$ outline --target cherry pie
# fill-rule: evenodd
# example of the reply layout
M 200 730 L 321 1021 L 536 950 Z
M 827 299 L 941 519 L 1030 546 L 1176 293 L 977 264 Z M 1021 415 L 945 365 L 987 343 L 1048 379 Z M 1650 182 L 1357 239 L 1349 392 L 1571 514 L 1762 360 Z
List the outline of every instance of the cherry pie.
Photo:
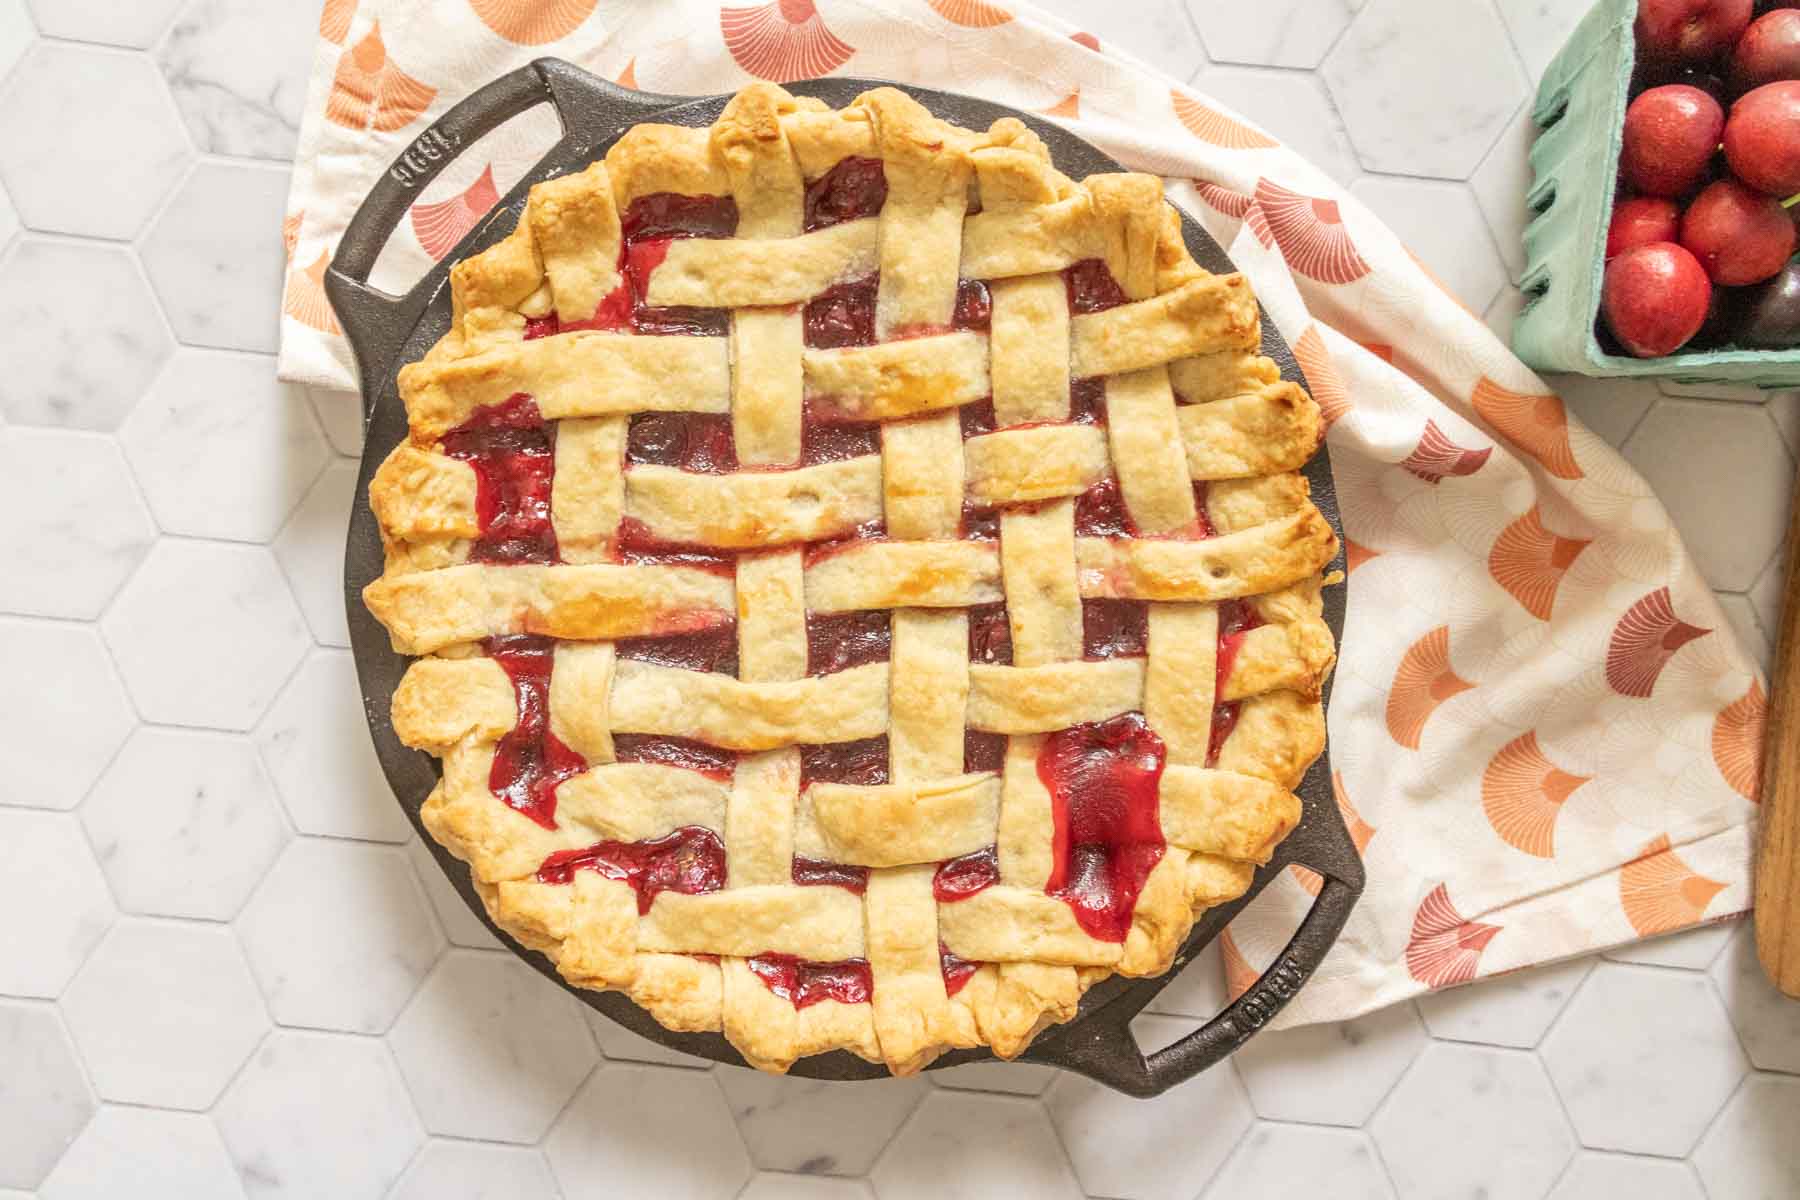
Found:
M 1318 406 L 1259 353 L 1259 314 L 1247 281 L 1198 268 L 1155 176 L 1061 176 L 1037 136 L 1011 118 L 980 134 L 942 122 L 900 91 L 873 90 L 840 111 L 762 83 L 739 92 L 712 127 L 636 126 L 585 172 L 536 185 L 512 235 L 452 269 L 452 330 L 398 378 L 411 436 L 384 461 L 369 491 L 388 557 L 364 599 L 412 663 L 392 702 L 402 740 L 442 758 L 442 779 L 421 813 L 433 836 L 466 862 L 494 920 L 580 987 L 623 990 L 671 1030 L 721 1030 L 751 1063 L 780 1072 L 801 1056 L 842 1047 L 907 1074 L 949 1048 L 984 1045 L 1012 1057 L 1105 975 L 1163 973 L 1201 911 L 1239 897 L 1301 814 L 1294 788 L 1325 742 L 1319 689 L 1335 658 L 1319 590 L 1338 543 L 1298 472 L 1322 437 Z

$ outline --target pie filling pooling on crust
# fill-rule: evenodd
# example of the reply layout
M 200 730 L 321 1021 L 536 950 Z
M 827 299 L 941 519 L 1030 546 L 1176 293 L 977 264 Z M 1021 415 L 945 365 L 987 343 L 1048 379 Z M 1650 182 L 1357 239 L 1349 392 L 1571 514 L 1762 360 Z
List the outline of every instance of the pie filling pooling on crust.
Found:
M 465 862 L 494 920 L 579 986 L 623 991 L 672 1030 L 723 1032 L 750 1062 L 771 1070 L 837 1047 L 910 1073 L 946 1049 L 984 1045 L 1012 1057 L 1107 974 L 1161 974 L 1203 910 L 1239 897 L 1301 814 L 1293 789 L 1324 745 L 1320 690 L 1335 655 L 1319 592 L 1337 543 L 1298 472 L 1322 436 L 1318 406 L 1259 353 L 1258 308 L 1243 277 L 1210 275 L 1191 259 L 1155 176 L 1061 176 L 1037 136 L 1010 118 L 979 134 L 940 121 L 897 90 L 873 90 L 840 111 L 760 83 L 739 92 L 710 129 L 638 125 L 584 172 L 537 185 L 513 234 L 452 269 L 452 330 L 398 378 L 411 430 L 370 486 L 387 564 L 364 598 L 411 664 L 392 702 L 399 737 L 442 759 L 442 779 L 421 812 L 432 835 Z

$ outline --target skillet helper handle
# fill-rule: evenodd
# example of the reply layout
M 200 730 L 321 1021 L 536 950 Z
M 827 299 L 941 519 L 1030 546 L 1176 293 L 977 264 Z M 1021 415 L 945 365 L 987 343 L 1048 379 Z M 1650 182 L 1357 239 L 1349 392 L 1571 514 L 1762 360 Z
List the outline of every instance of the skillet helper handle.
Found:
M 378 392 L 365 384 L 390 372 L 401 349 L 448 272 L 444 264 L 427 273 L 404 296 L 394 296 L 371 285 L 368 279 L 385 245 L 425 188 L 467 149 L 496 128 L 541 103 L 554 104 L 563 132 L 560 144 L 597 144 L 626 125 L 682 99 L 678 97 L 629 90 L 592 77 L 560 59 L 540 59 L 499 77 L 458 102 L 408 145 L 378 180 L 349 223 L 326 272 L 326 291 L 353 347 L 364 386 L 365 408 Z M 460 247 L 444 258 L 448 264 L 460 257 Z
M 1755 924 L 1759 957 L 1771 981 L 1787 996 L 1800 999 L 1800 492 L 1798 488 L 1791 506 L 1783 596 L 1784 600 L 1772 680 L 1761 779 L 1761 844 L 1755 880 Z
M 1289 1002 L 1310 976 L 1311 968 L 1302 964 L 1318 962 L 1342 929 L 1359 896 L 1362 884 L 1326 876 L 1320 894 L 1283 951 L 1251 987 L 1204 1026 L 1166 1047 L 1144 1056 L 1129 1026 L 1140 1005 L 1116 1003 L 1103 1008 L 1084 1021 L 1042 1034 L 1032 1048 L 1048 1050 L 1050 1060 L 1136 1098 L 1152 1098 L 1212 1067 L 1240 1048 Z

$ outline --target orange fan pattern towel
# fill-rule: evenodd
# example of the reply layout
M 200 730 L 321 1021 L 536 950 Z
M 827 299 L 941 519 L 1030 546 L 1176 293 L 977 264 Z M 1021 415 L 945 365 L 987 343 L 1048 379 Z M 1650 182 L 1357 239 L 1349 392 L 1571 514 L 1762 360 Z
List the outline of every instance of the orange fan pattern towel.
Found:
M 626 87 L 667 94 L 729 93 L 754 79 L 788 82 L 829 74 L 876 77 L 977 94 L 1061 122 L 1134 168 L 1165 176 L 1169 193 L 1228 249 L 1299 359 L 1324 413 L 1345 531 L 1349 613 L 1330 715 L 1332 790 L 1370 880 L 1342 940 L 1277 1025 L 1347 1018 L 1419 993 L 1743 913 L 1747 907 L 1767 691 L 1647 485 L 1346 191 L 1242 115 L 1020 0 L 323 0 L 310 96 L 284 229 L 289 265 L 282 299 L 282 376 L 316 385 L 354 388 L 354 363 L 321 284 L 330 255 L 363 194 L 434 120 L 482 83 L 542 56 L 559 56 Z M 539 108 L 468 148 L 417 198 L 377 267 L 374 283 L 397 293 L 457 248 L 558 137 L 554 116 Z M 1222 955 L 1235 993 L 1273 961 L 1325 883 L 1316 872 L 1282 870 L 1231 928 Z

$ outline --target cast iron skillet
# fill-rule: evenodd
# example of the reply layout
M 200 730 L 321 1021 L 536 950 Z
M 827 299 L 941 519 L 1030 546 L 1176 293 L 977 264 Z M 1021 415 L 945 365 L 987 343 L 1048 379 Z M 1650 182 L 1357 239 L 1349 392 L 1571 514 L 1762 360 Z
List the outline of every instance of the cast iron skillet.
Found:
M 710 125 L 727 101 L 724 96 L 696 99 L 624 90 L 560 60 L 540 60 L 494 81 L 455 106 L 412 144 L 379 180 L 349 225 L 326 276 L 326 289 L 353 347 L 361 375 L 367 425 L 358 496 L 363 496 L 375 468 L 407 432 L 394 376 L 400 364 L 417 359 L 447 330 L 451 308 L 445 282 L 450 264 L 502 239 L 514 227 L 532 183 L 585 168 L 631 125 L 648 120 L 693 126 Z M 1363 869 L 1333 800 L 1327 758 L 1321 757 L 1301 784 L 1304 818 L 1241 900 L 1205 913 L 1175 962 L 1178 971 L 1276 874 L 1291 864 L 1305 864 L 1325 878 L 1323 889 L 1293 938 L 1268 971 L 1239 999 L 1205 1026 L 1166 1048 L 1144 1055 L 1129 1030 L 1129 1022 L 1174 975 L 1136 981 L 1114 976 L 1088 990 L 1076 1019 L 1041 1033 L 1023 1058 L 1077 1071 L 1133 1096 L 1154 1096 L 1222 1060 L 1258 1031 L 1304 984 L 1338 935 L 1363 887 Z M 366 283 L 381 248 L 425 186 L 466 147 L 509 119 L 542 102 L 556 106 L 564 136 L 462 243 L 403 297 L 386 295 Z M 434 760 L 399 743 L 389 716 L 390 699 L 407 664 L 361 603 L 360 590 L 382 572 L 382 550 L 376 523 L 366 502 L 353 507 L 345 556 L 346 605 L 365 709 L 380 763 L 403 808 L 469 907 L 492 931 L 547 977 L 563 983 L 545 957 L 519 947 L 489 921 L 463 867 L 425 834 L 417 813 L 438 778 Z M 1061 170 L 1075 178 L 1122 167 L 1070 133 L 1033 115 L 967 96 L 899 85 L 936 114 L 976 130 L 1003 116 L 1016 116 L 1040 134 Z M 670 1048 L 723 1062 L 743 1062 L 722 1035 L 670 1033 L 622 994 L 569 988 L 578 998 L 633 1031 Z M 836 1080 L 881 1078 L 887 1071 L 841 1050 L 800 1060 L 795 1075 Z M 841 107 L 878 80 L 834 78 L 789 85 L 792 91 Z M 1218 273 L 1234 269 L 1220 246 L 1184 214 L 1183 235 L 1197 262 Z M 1323 446 L 1306 470 L 1316 502 L 1335 527 L 1338 514 L 1326 450 Z M 1292 354 L 1272 324 L 1264 320 L 1264 349 L 1289 379 L 1304 381 Z M 1325 616 L 1334 634 L 1341 637 L 1346 590 L 1340 585 L 1326 591 Z M 945 1054 L 934 1068 L 992 1057 L 986 1048 Z

